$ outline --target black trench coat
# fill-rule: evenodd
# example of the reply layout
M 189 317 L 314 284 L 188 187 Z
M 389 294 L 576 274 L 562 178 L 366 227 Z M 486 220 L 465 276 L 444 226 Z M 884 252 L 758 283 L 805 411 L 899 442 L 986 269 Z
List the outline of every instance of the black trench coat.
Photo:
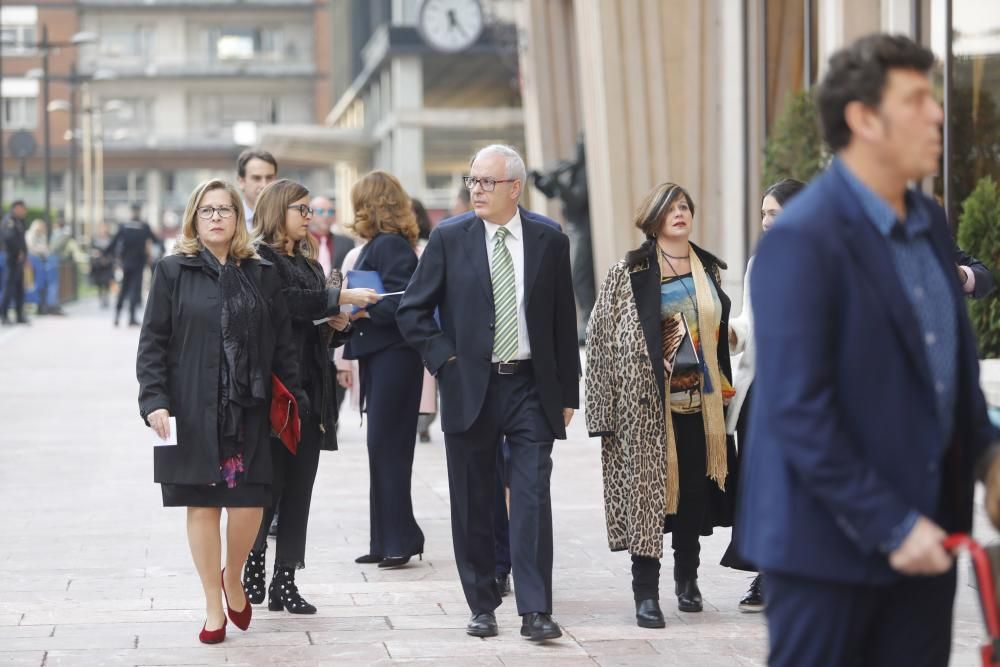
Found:
M 151 412 L 164 407 L 177 421 L 177 446 L 156 447 L 154 451 L 154 481 L 161 483 L 203 485 L 221 482 L 218 430 L 219 379 L 222 349 L 221 332 L 221 302 L 217 276 L 199 256 L 170 255 L 158 263 L 152 282 L 140 335 L 137 359 L 140 413 L 145 421 Z M 297 397 L 301 397 L 298 364 L 285 303 L 274 267 L 266 260 L 243 260 L 240 265 L 257 286 L 266 305 L 265 324 L 260 334 L 260 364 L 263 376 L 269 379 L 274 372 Z M 268 395 L 264 405 L 245 412 L 246 439 L 244 461 L 247 483 L 271 483 L 272 477 L 269 418 L 270 386 L 268 382 Z

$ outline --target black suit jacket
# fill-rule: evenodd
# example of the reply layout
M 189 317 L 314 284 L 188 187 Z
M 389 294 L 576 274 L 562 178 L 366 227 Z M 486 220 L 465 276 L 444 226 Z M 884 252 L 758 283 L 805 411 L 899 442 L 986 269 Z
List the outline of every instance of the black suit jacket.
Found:
M 447 434 L 468 431 L 481 412 L 490 377 L 495 318 L 483 220 L 473 217 L 434 229 L 396 314 L 402 336 L 420 352 L 427 369 L 438 377 L 442 400 L 442 428 Z M 525 311 L 536 387 L 549 425 L 558 439 L 566 438 L 562 409 L 579 407 L 579 359 L 575 306 L 570 268 L 568 238 L 532 213 L 521 208 L 524 255 Z

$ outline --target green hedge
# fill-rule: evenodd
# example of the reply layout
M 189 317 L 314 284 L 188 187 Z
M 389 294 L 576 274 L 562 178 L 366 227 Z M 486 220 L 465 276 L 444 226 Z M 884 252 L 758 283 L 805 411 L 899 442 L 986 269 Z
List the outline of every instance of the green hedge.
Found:
M 1000 190 L 994 180 L 989 176 L 979 179 L 974 190 L 963 203 L 957 238 L 959 246 L 966 252 L 984 262 L 993 272 L 995 278 L 1000 279 L 1000 210 Z M 981 299 L 969 300 L 968 309 L 978 341 L 982 358 L 1000 358 L 1000 292 L 995 291 L 990 295 Z
M 824 169 L 828 161 L 818 122 L 818 116 L 813 92 L 804 90 L 790 94 L 786 101 L 785 110 L 776 120 L 765 147 L 762 190 L 783 178 L 794 178 L 807 183 L 818 173 Z

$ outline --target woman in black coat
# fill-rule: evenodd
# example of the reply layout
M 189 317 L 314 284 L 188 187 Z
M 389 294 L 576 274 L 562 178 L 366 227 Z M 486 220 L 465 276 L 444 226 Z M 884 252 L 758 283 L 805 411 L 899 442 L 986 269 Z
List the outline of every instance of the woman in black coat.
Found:
M 294 392 L 299 387 L 297 363 L 277 274 L 268 262 L 258 259 L 246 231 L 241 200 L 233 185 L 213 179 L 196 187 L 186 206 L 181 236 L 172 255 L 161 260 L 154 275 L 140 335 L 137 362 L 140 413 L 161 439 L 171 438 L 171 417 L 176 419 L 176 445 L 154 448 L 154 479 L 161 484 L 164 506 L 187 506 L 187 536 L 205 594 L 207 618 L 199 638 L 204 643 L 217 643 L 225 639 L 226 619 L 221 600 L 227 601 L 228 617 L 244 631 L 250 623 L 251 607 L 240 584 L 240 569 L 253 542 L 264 506 L 269 503 L 272 466 L 268 435 L 272 372 Z M 220 570 L 221 548 L 220 523 L 222 507 L 228 512 L 225 567 Z
M 244 583 L 251 601 L 259 604 L 264 599 L 265 555 L 268 528 L 276 510 L 279 514 L 274 573 L 267 591 L 269 610 L 312 615 L 317 609 L 302 598 L 295 583 L 295 571 L 304 567 L 307 528 L 313 487 L 318 467 L 320 449 L 335 450 L 338 407 L 335 394 L 330 349 L 346 341 L 350 324 L 348 315 L 340 312 L 340 304 L 367 305 L 379 299 L 373 290 L 327 287 L 321 266 L 314 260 L 315 250 L 308 232 L 311 215 L 309 190 L 297 183 L 282 178 L 267 186 L 259 196 L 254 217 L 254 235 L 259 239 L 258 253 L 276 266 L 284 301 L 291 319 L 292 336 L 299 363 L 302 388 L 312 409 L 301 410 L 301 437 L 296 455 L 292 455 L 276 437 L 271 440 L 274 469 L 273 499 L 264 514 L 244 572 Z M 326 324 L 316 325 L 312 322 L 327 317 L 332 317 Z
M 370 547 L 368 553 L 357 558 L 357 563 L 378 563 L 380 568 L 400 567 L 424 550 L 424 536 L 414 517 L 411 496 L 411 479 L 424 369 L 419 354 L 402 339 L 395 317 L 401 296 L 390 296 L 355 315 L 354 332 L 345 350 L 345 359 L 359 359 L 361 382 L 361 406 L 368 415 L 367 437 L 370 477 Z M 419 232 L 409 197 L 395 177 L 385 171 L 375 171 L 366 175 L 353 186 L 351 194 L 355 217 L 350 229 L 366 242 L 354 270 L 377 272 L 387 293 L 404 291 L 417 265 L 416 245 Z

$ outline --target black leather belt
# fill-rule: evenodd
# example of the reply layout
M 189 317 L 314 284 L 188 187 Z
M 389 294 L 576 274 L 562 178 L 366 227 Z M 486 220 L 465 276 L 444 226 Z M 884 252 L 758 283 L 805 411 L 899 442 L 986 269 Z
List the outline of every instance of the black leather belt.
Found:
M 512 375 L 532 373 L 532 364 L 531 360 L 520 360 L 503 363 L 491 363 L 491 372 L 501 375 Z

